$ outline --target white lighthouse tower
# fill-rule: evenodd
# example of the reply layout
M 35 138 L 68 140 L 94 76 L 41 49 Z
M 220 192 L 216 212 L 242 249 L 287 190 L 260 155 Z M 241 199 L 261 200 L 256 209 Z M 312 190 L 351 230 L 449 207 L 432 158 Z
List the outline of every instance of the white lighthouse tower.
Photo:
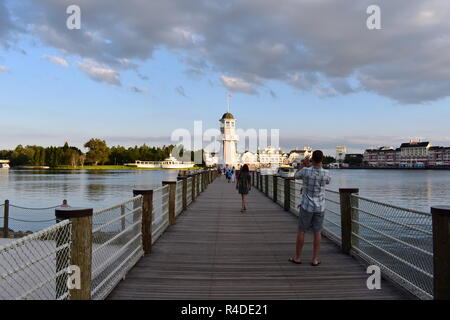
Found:
M 240 140 L 236 133 L 236 120 L 231 113 L 227 112 L 222 117 L 220 120 L 221 126 L 220 131 L 221 129 L 221 138 L 223 145 L 223 165 L 230 167 L 237 166 L 238 162 L 237 149 L 237 142 Z

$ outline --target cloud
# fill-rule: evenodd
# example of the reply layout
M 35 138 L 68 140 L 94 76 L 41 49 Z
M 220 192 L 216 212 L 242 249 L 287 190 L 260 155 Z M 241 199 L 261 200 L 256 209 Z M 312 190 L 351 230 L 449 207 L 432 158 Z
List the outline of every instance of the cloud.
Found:
M 241 92 L 253 94 L 270 81 L 280 81 L 300 90 L 313 92 L 322 96 L 342 95 L 361 90 L 374 93 L 404 103 L 421 103 L 441 99 L 450 95 L 450 55 L 444 53 L 450 51 L 450 1 L 438 0 L 409 0 L 406 5 L 403 1 L 377 0 L 382 12 L 382 30 L 367 30 L 366 25 L 366 9 L 374 0 L 347 1 L 333 0 L 314 1 L 310 0 L 227 0 L 220 3 L 208 0 L 189 1 L 183 0 L 147 1 L 73 0 L 82 8 L 83 16 L 82 30 L 75 32 L 60 27 L 65 24 L 65 2 L 56 0 L 26 0 L 27 5 L 16 7 L 14 15 L 23 26 L 30 25 L 32 34 L 48 45 L 73 55 L 92 60 L 116 70 L 137 68 L 139 62 L 153 58 L 155 51 L 164 48 L 179 56 L 187 68 L 187 73 L 192 76 L 222 74 L 237 81 L 222 81 L 224 85 Z M 6 32 L 11 33 L 12 19 L 0 18 L 0 42 L 7 35 L 2 29 L 6 22 Z M 350 81 L 357 82 L 356 86 L 347 85 Z
M 94 61 L 90 60 L 86 60 L 78 63 L 78 68 L 93 80 L 99 82 L 108 83 L 106 84 L 121 86 L 120 75 L 117 71 L 109 68 L 105 66 L 101 65 Z
M 6 66 L 1 66 L 0 64 L 0 73 L 3 73 L 9 70 L 8 69 Z
M 242 79 L 230 77 L 223 76 L 219 79 L 222 81 L 222 85 L 230 91 L 234 92 L 238 92 L 250 94 L 255 94 L 256 92 L 252 84 Z
M 179 86 L 175 88 L 175 92 L 184 97 L 188 97 L 187 96 L 183 87 L 181 86 Z
M 131 89 L 133 92 L 138 93 L 144 93 L 148 92 L 148 88 L 144 88 L 133 86 L 132 85 Z
M 48 61 L 53 63 L 64 67 L 68 67 L 69 65 L 69 63 L 63 58 L 55 56 L 43 56 L 42 58 Z

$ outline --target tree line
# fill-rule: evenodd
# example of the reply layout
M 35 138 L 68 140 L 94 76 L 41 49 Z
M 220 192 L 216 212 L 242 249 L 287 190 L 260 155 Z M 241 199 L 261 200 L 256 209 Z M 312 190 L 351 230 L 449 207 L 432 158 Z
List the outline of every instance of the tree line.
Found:
M 162 161 L 170 155 L 175 146 L 171 145 L 159 147 L 151 147 L 146 145 L 130 147 L 116 146 L 109 147 L 104 140 L 92 138 L 83 145 L 89 150 L 84 154 L 78 147 L 70 146 L 67 142 L 62 146 L 57 147 L 55 146 L 48 147 L 36 146 L 25 146 L 19 145 L 13 150 L 0 150 L 0 159 L 10 160 L 12 166 L 47 166 L 51 167 L 68 166 L 73 167 L 87 165 L 122 165 L 126 163 L 133 163 L 137 160 L 154 161 Z

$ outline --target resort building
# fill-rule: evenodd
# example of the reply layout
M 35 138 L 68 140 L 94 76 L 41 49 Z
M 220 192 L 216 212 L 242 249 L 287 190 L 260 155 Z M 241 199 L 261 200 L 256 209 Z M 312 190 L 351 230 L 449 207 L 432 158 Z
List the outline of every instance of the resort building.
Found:
M 299 163 L 308 158 L 311 158 L 312 154 L 312 148 L 307 146 L 305 146 L 302 151 L 301 149 L 291 150 L 289 154 L 288 161 L 289 164 L 298 163 Z
M 259 165 L 265 167 L 276 166 L 280 166 L 286 163 L 287 157 L 288 159 L 287 154 L 283 153 L 283 152 L 280 148 L 276 149 L 270 146 L 259 150 L 258 155 L 259 161 Z
M 401 144 L 401 147 L 395 149 L 391 147 L 382 147 L 374 149 L 367 149 L 364 154 L 364 164 L 373 167 L 417 167 L 440 166 L 446 166 L 450 165 L 450 147 L 433 147 L 430 142 L 421 142 L 409 141 L 411 142 Z
M 344 162 L 347 151 L 347 148 L 344 146 L 336 146 L 336 162 L 338 163 L 342 163 Z

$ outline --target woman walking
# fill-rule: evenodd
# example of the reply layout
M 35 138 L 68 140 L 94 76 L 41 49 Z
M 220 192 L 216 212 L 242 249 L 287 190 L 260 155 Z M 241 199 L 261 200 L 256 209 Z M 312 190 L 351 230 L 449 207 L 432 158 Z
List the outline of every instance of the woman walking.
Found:
M 245 164 L 241 169 L 239 174 L 237 178 L 237 182 L 236 187 L 242 199 L 242 207 L 241 212 L 243 212 L 247 210 L 247 196 L 249 192 L 251 189 L 251 177 L 249 173 L 249 168 L 247 164 Z

